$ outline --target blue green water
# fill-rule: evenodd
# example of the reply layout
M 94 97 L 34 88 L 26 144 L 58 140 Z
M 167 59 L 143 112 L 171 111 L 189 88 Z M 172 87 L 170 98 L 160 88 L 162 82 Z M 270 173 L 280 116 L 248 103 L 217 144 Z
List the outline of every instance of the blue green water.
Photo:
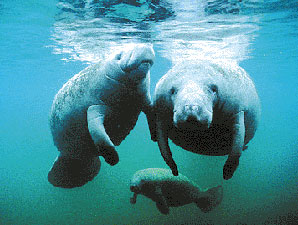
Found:
M 295 224 L 298 220 L 298 80 L 298 5 L 296 1 L 271 0 L 267 1 L 230 1 L 226 0 L 208 1 L 141 1 L 73 1 L 1 0 L 0 5 L 0 207 L 0 224 L 238 224 Z M 171 209 L 169 216 L 161 215 L 151 200 L 141 197 L 135 205 L 130 204 L 129 199 L 132 195 L 129 189 L 129 180 L 135 171 L 150 167 L 166 167 L 156 144 L 151 141 L 144 114 L 141 114 L 136 127 L 117 149 L 121 161 L 113 168 L 102 161 L 101 171 L 93 181 L 80 188 L 70 189 L 55 188 L 47 182 L 47 173 L 58 153 L 53 143 L 48 123 L 49 111 L 55 94 L 68 79 L 91 63 L 95 63 L 123 44 L 130 42 L 152 42 L 157 56 L 151 71 L 152 92 L 157 81 L 174 63 L 195 58 L 226 58 L 237 61 L 250 74 L 256 85 L 262 104 L 262 117 L 256 134 L 247 151 L 243 152 L 239 166 L 232 179 L 223 182 L 221 169 L 227 157 L 210 157 L 193 154 L 171 144 L 172 151 L 180 172 L 205 188 L 223 183 L 224 191 L 224 201 L 212 212 L 204 214 L 193 204 Z

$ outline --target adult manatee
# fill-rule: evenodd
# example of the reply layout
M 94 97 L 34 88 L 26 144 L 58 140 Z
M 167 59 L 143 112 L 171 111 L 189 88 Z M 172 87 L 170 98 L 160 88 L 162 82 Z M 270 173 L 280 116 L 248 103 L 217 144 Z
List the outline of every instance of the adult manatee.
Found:
M 132 177 L 130 185 L 130 189 L 134 194 L 130 201 L 131 201 L 132 205 L 136 203 L 137 195 L 141 194 L 149 198 L 155 202 L 158 209 L 161 213 L 165 214 L 169 214 L 169 207 L 175 207 L 182 206 L 187 204 L 194 203 L 205 213 L 210 211 L 214 209 L 217 205 L 221 203 L 223 196 L 223 190 L 222 186 L 219 186 L 205 190 L 203 190 L 195 183 L 190 180 L 185 176 L 181 174 L 178 176 L 173 176 L 171 170 L 159 168 L 149 168 L 143 170 L 137 171 Z
M 105 60 L 99 63 L 88 67 L 70 79 L 59 91 L 54 99 L 50 115 L 50 126 L 54 142 L 60 153 L 48 175 L 49 182 L 55 186 L 66 188 L 71 188 L 81 186 L 92 179 L 98 174 L 100 167 L 100 161 L 98 156 L 103 156 L 106 162 L 111 165 L 115 165 L 119 160 L 115 147 L 121 143 L 134 127 L 141 111 L 147 115 L 148 122 L 151 120 L 151 99 L 149 89 L 150 82 L 149 71 L 154 59 L 154 53 L 152 46 L 139 44 L 128 48 L 111 58 Z
M 225 163 L 223 170 L 223 175 L 224 179 L 230 179 L 238 165 L 242 150 L 246 149 L 248 143 L 253 137 L 256 131 L 260 115 L 260 102 L 253 82 L 249 76 L 240 66 L 235 63 L 224 61 L 211 62 L 209 61 L 200 61 L 196 62 L 185 62 L 174 67 L 158 81 L 155 91 L 154 102 L 154 106 L 156 113 L 156 132 L 152 139 L 157 140 L 162 155 L 165 161 L 171 169 L 174 175 L 178 175 L 177 165 L 173 159 L 168 143 L 168 137 L 177 145 L 186 150 L 199 154 L 217 156 L 228 155 L 228 159 Z

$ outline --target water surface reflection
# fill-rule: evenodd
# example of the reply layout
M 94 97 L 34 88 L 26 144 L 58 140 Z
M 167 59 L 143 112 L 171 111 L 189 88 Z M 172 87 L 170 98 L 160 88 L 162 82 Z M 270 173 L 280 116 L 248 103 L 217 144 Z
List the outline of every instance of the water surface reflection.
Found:
M 210 1 L 188 0 L 184 1 L 172 0 L 134 0 L 115 0 L 111 1 L 103 0 L 95 0 L 91 1 L 85 0 L 61 0 L 57 5 L 59 11 L 56 16 L 52 37 L 55 41 L 54 54 L 67 53 L 65 60 L 78 60 L 88 62 L 97 62 L 114 49 L 126 43 L 135 42 L 149 42 L 159 45 L 163 56 L 175 62 L 189 58 L 193 59 L 204 58 L 225 58 L 240 61 L 249 56 L 249 45 L 258 29 L 258 16 L 248 16 L 245 12 L 247 3 L 240 1 L 232 1 L 224 0 Z

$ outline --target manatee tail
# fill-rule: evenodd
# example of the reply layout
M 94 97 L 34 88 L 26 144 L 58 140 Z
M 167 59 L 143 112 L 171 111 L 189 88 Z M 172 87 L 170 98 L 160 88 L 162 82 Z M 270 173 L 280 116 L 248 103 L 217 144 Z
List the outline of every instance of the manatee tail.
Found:
M 203 195 L 203 197 L 198 198 L 195 202 L 200 209 L 205 213 L 210 211 L 214 209 L 216 206 L 220 204 L 223 198 L 223 188 L 220 184 L 219 186 L 208 189 Z
M 66 188 L 70 188 L 79 187 L 85 184 L 89 181 L 93 180 L 93 178 L 99 173 L 101 163 L 98 157 L 92 157 L 81 159 L 76 159 L 63 156 L 58 156 L 51 169 L 48 175 L 48 180 L 53 186 L 57 187 Z

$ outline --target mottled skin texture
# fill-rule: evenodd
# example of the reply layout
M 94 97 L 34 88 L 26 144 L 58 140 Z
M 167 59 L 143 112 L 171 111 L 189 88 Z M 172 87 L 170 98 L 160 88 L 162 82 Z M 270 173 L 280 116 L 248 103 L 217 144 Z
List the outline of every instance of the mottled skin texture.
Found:
M 88 67 L 72 78 L 61 88 L 55 97 L 50 114 L 50 125 L 55 145 L 60 152 L 59 156 L 48 176 L 50 182 L 55 186 L 72 188 L 71 187 L 80 186 L 93 179 L 99 171 L 100 162 L 97 156 L 103 156 L 109 165 L 115 165 L 119 160 L 115 147 L 121 143 L 134 127 L 141 111 L 145 112 L 149 121 L 151 110 L 151 99 L 149 91 L 150 80 L 149 73 L 149 69 L 153 63 L 154 57 L 154 52 L 151 46 L 141 45 L 136 45 L 121 52 L 114 57 Z M 79 165 L 74 169 L 73 162 Z
M 164 214 L 169 214 L 169 207 L 175 207 L 182 206 L 187 204 L 194 203 L 204 212 L 208 212 L 215 208 L 222 201 L 223 193 L 223 188 L 219 186 L 206 190 L 202 190 L 199 186 L 181 174 L 178 176 L 173 176 L 172 172 L 168 169 L 156 168 L 150 168 L 138 171 L 137 171 L 131 179 L 130 188 L 134 194 L 131 199 L 131 203 L 134 204 L 136 203 L 137 195 L 140 194 L 145 196 L 156 202 L 156 205 L 159 211 Z
M 168 137 L 177 145 L 184 149 L 198 154 L 218 156 L 229 155 L 224 167 L 223 172 L 224 179 L 230 179 L 238 165 L 242 150 L 246 149 L 246 146 L 253 137 L 256 131 L 260 115 L 260 102 L 254 84 L 247 73 L 240 67 L 236 64 L 230 62 L 220 61 L 215 62 L 205 61 L 200 61 L 196 62 L 186 62 L 173 68 L 165 75 L 160 80 L 156 86 L 154 100 L 154 106 L 156 114 L 156 132 L 152 139 L 157 140 L 162 155 L 166 162 L 172 170 L 174 175 L 178 174 L 177 166 L 173 159 L 168 143 Z

